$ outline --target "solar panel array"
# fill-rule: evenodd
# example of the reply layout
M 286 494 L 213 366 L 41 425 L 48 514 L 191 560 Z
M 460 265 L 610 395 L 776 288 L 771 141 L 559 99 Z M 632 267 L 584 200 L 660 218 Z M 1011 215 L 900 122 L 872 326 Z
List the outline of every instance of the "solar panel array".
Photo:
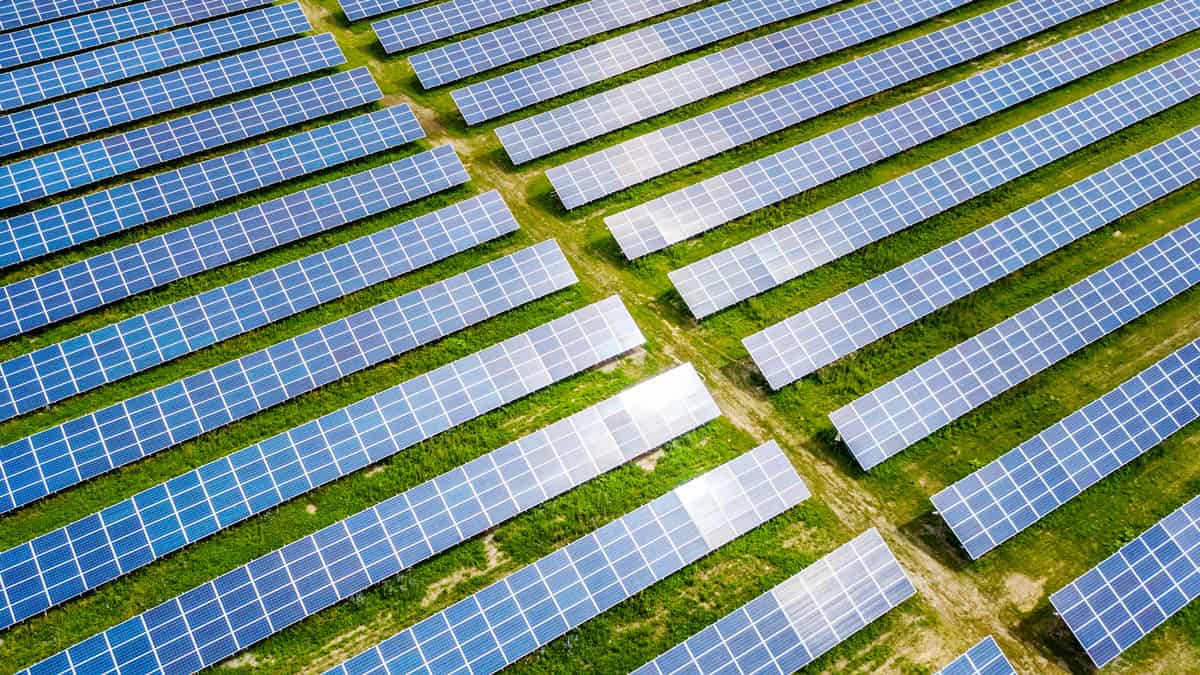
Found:
M 1199 93 L 1200 81 L 1191 70 L 1200 65 L 1200 54 L 1192 53 L 1153 68 L 1047 114 L 793 222 L 668 273 L 671 280 L 695 317 L 703 317 L 798 277 L 822 265 L 951 208 Z M 809 371 L 796 368 L 796 378 Z
M 0 33 L 0 69 L 56 57 L 180 25 L 187 24 L 267 4 L 270 0 L 149 0 L 7 33 Z
M 713 95 L 798 63 L 877 37 L 897 28 L 914 24 L 964 4 L 968 0 L 873 0 L 860 5 L 727 48 L 609 90 L 528 118 L 497 128 L 496 132 L 512 161 L 519 164 Z M 1032 4 L 1036 0 L 1019 0 L 1018 4 Z
M 457 107 L 468 124 L 479 123 L 641 67 L 762 26 L 832 4 L 836 0 L 730 0 L 598 42 L 557 57 L 533 64 L 450 92 Z
M 933 504 L 968 554 L 975 560 L 1002 543 L 1200 417 L 1200 339 L 1189 344 L 961 480 L 949 486 L 932 497 Z
M 422 85 L 427 89 L 482 72 L 592 36 L 695 4 L 698 0 L 589 0 L 576 5 L 412 56 L 409 60 Z M 414 26 L 409 29 L 409 40 L 430 35 L 427 26 Z
M 614 296 L 538 327 L 203 466 L 0 555 L 8 605 L 0 614 L 6 625 L 79 594 L 316 487 L 325 484 L 641 344 L 644 340 L 621 302 Z
M 1016 675 L 1016 671 L 1003 653 L 993 637 L 989 635 L 958 657 L 937 673 L 937 675 Z
M 121 4 L 121 0 L 11 0 L 0 8 L 0 30 L 9 30 L 32 24 L 43 22 Z
M 14 70 L 0 71 L 0 110 L 12 109 L 197 60 L 302 33 L 312 28 L 299 4 L 294 2 L 193 26 L 186 27 Z M 109 105 L 100 97 L 101 105 Z
M 555 497 L 719 416 L 719 411 L 690 364 L 638 384 L 613 397 L 257 559 L 43 661 L 30 670 L 85 673 L 116 669 L 121 658 L 107 647 L 138 641 L 140 659 L 156 658 L 165 672 L 192 672 L 211 665 L 288 626 Z M 206 636 L 200 644 L 189 641 L 184 625 Z
M 605 219 L 610 230 L 633 254 L 669 245 L 873 163 L 1091 73 L 1200 26 L 1200 0 L 1166 0 L 1161 3 L 972 76 L 813 139 L 675 191 Z M 828 91 L 804 87 L 789 95 L 771 92 L 736 105 L 742 114 L 701 116 L 688 121 L 687 128 L 698 132 L 677 137 L 648 154 L 593 155 L 552 170 L 555 189 L 567 205 L 578 205 L 651 177 L 803 119 L 812 108 L 808 98 L 825 101 Z M 1012 27 L 1019 38 L 1029 34 L 1017 29 L 1024 23 Z M 931 60 L 924 53 L 916 58 L 923 63 Z
M 340 4 L 349 21 L 355 21 L 359 19 L 377 15 L 418 4 L 423 0 L 340 0 Z
M 795 672 L 913 595 L 916 590 L 878 532 L 872 527 L 787 580 L 634 671 L 634 675 L 674 675 L 710 673 L 788 673 Z
M 65 148 L 58 151 L 0 166 L 0 208 L 5 208 L 197 153 L 381 99 L 382 93 L 367 68 L 363 67 L 266 93 L 131 131 Z
M 0 381 L 8 386 L 0 396 L 0 417 L 5 419 L 122 378 L 215 343 L 421 267 L 517 229 L 516 221 L 498 194 L 494 191 L 251 276 L 0 363 Z M 12 446 L 7 451 L 19 454 Z
M 1051 602 L 1097 667 L 1104 666 L 1188 604 L 1200 594 L 1200 507 L 1200 497 L 1196 497 L 1167 516 L 1091 570 L 1051 596 Z
M 248 207 L 107 252 L 0 287 L 0 338 L 19 334 L 135 294 L 398 206 L 466 182 L 469 177 L 452 147 L 448 145 Z
M 745 338 L 744 343 L 754 361 L 776 390 L 901 328 L 1061 248 L 1111 222 L 1200 178 L 1200 126 L 1129 158 L 992 223 Z
M 385 50 L 391 53 L 405 49 L 405 41 L 409 26 L 423 26 L 425 30 L 435 32 L 438 38 L 457 34 L 499 22 L 511 18 L 558 4 L 565 0 L 502 0 L 498 2 L 479 0 L 451 0 L 402 14 L 396 17 L 375 22 L 372 26 Z
M 689 482 L 473 594 L 328 671 L 340 675 L 374 672 L 493 673 L 806 499 L 810 493 L 777 445 L 769 442 Z
M 876 465 L 1003 392 L 1166 301 L 1200 281 L 1200 220 L 1196 220 L 928 361 L 829 415 L 848 448 L 864 470 Z
M 11 265 L 150 222 L 165 218 L 379 152 L 425 136 L 409 105 L 402 104 L 330 124 L 159 174 L 55 204 L 0 221 L 0 267 Z
M 332 35 L 327 33 L 278 44 L 80 95 L 75 97 L 11 113 L 0 118 L 0 156 L 28 150 L 269 84 L 341 64 L 346 60 Z M 16 174 L 12 178 L 20 194 L 37 191 L 30 184 L 36 177 Z

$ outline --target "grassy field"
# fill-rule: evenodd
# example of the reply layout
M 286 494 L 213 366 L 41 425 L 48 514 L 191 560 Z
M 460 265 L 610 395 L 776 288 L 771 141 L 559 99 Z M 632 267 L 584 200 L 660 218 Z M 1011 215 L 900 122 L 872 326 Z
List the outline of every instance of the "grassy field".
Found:
M 927 498 L 1200 334 L 1200 291 L 1193 289 L 952 424 L 866 475 L 853 463 L 826 416 L 831 410 L 1200 215 L 1200 186 L 1183 189 L 779 392 L 771 393 L 740 344 L 741 338 L 1200 122 L 1200 101 L 1187 102 L 918 225 L 700 323 L 692 319 L 665 275 L 672 269 L 850 196 L 1200 46 L 1200 35 L 1191 34 L 633 264 L 626 261 L 602 223 L 603 216 L 809 138 L 1153 3 L 1148 0 L 1121 1 L 995 53 L 863 101 L 568 213 L 557 202 L 542 172 L 552 165 L 1001 5 L 983 0 L 890 36 L 804 64 L 520 168 L 511 166 L 487 124 L 467 129 L 456 113 L 447 88 L 422 92 L 404 58 L 385 56 L 366 20 L 348 26 L 335 0 L 302 0 L 316 27 L 335 32 L 352 66 L 369 65 L 391 103 L 412 102 L 429 136 L 425 141 L 0 272 L 3 284 L 144 238 L 438 145 L 453 143 L 473 176 L 468 186 L 178 282 L 1 344 L 2 360 L 351 239 L 492 188 L 501 190 L 522 231 L 390 282 L 383 283 L 0 426 L 0 442 L 7 442 L 239 356 L 547 238 L 558 239 L 582 281 L 571 288 L 0 518 L 0 548 L 11 547 L 225 454 L 614 293 L 620 294 L 649 339 L 644 349 L 537 393 L 209 538 L 0 634 L 0 672 L 13 672 L 222 573 L 604 398 L 675 363 L 691 361 L 704 376 L 725 417 L 629 464 L 276 635 L 216 668 L 249 673 L 317 672 L 767 439 L 778 439 L 815 495 L 807 502 L 531 655 L 512 668 L 521 673 L 616 672 L 633 668 L 797 571 L 869 526 L 879 528 L 917 586 L 919 595 L 809 666 L 809 672 L 930 673 L 990 632 L 1022 673 L 1089 672 L 1088 661 L 1051 609 L 1048 596 L 1200 490 L 1200 426 L 1190 426 L 976 563 L 967 561 Z M 1200 607 L 1191 605 L 1106 670 L 1116 673 L 1200 673 Z M 695 57 L 690 53 L 534 108 L 545 109 Z

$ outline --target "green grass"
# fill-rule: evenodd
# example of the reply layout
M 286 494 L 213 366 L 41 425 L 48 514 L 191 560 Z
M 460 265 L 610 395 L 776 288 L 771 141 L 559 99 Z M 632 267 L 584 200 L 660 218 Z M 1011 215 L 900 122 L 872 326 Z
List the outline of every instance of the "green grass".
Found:
M 554 421 L 682 361 L 694 362 L 727 416 L 668 445 L 654 467 L 624 466 L 260 643 L 225 667 L 245 672 L 290 673 L 330 665 L 771 437 L 780 441 L 815 495 L 809 501 L 524 659 L 512 670 L 531 673 L 616 672 L 633 668 L 788 576 L 869 526 L 878 526 L 913 578 L 920 595 L 821 658 L 810 671 L 929 673 L 987 633 L 994 633 L 1022 672 L 1087 672 L 1086 660 L 1051 611 L 1047 596 L 1200 490 L 1200 430 L 1194 424 L 974 564 L 967 561 L 930 507 L 928 497 L 1200 334 L 1193 289 L 934 434 L 867 475 L 858 470 L 835 438 L 828 412 L 1200 214 L 1200 187 L 1185 188 L 776 393 L 770 393 L 740 344 L 742 337 L 994 220 L 993 219 L 1200 122 L 1200 102 L 1185 103 L 856 253 L 699 323 L 690 318 L 665 272 L 864 190 L 1199 46 L 1192 34 L 633 264 L 623 260 L 601 217 L 829 130 L 1152 3 L 1148 0 L 1123 1 L 990 55 L 875 96 L 568 213 L 556 203 L 542 172 L 550 166 L 998 6 L 999 0 L 981 0 L 934 20 L 771 76 L 519 168 L 512 167 L 490 130 L 516 116 L 468 130 L 454 111 L 447 87 L 421 92 L 404 58 L 384 56 L 366 20 L 348 28 L 334 0 L 304 0 L 319 29 L 335 31 L 351 66 L 369 65 L 391 102 L 409 101 L 419 110 L 430 137 L 425 141 L 0 272 L 3 284 L 155 234 L 452 141 L 474 178 L 467 186 L 165 287 L 0 344 L 2 360 L 326 248 L 488 189 L 500 189 L 522 225 L 521 232 L 0 426 L 0 443 L 12 440 L 255 350 L 551 236 L 557 238 L 581 277 L 579 285 L 0 518 L 0 548 L 16 545 L 206 462 L 613 293 L 620 293 L 648 338 L 644 351 L 560 383 L 250 520 L 0 634 L 0 672 L 14 671 L 267 552 Z M 1200 609 L 1189 607 L 1107 669 L 1119 673 L 1200 671 Z M 540 111 L 695 57 L 691 54 L 644 68 L 534 108 Z M 745 38 L 740 37 L 700 50 L 706 53 Z

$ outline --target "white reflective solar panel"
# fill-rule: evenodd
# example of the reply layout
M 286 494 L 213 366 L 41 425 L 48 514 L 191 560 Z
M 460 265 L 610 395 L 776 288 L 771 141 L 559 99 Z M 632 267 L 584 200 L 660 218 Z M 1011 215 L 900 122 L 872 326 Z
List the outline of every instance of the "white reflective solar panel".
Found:
M 1007 658 L 1003 653 L 993 637 L 989 635 L 962 654 L 937 673 L 937 675 L 1017 675 Z
M 121 4 L 123 0 L 9 0 L 0 6 L 0 30 L 9 30 L 23 26 L 47 21 Z
M 26 672 L 93 673 L 117 668 L 134 669 L 154 658 L 166 672 L 191 672 L 213 664 L 294 623 L 502 523 L 719 416 L 719 411 L 690 363 L 640 383 L 619 394 L 255 560 L 43 661 Z M 133 640 L 141 647 L 135 651 L 116 648 Z M 205 637 L 192 643 L 184 626 Z
M 561 3 L 565 0 L 451 0 L 405 13 L 396 17 L 375 22 L 372 26 L 386 51 L 393 52 L 405 49 L 401 41 L 409 32 L 408 26 L 419 26 L 430 34 L 445 37 L 478 28 Z

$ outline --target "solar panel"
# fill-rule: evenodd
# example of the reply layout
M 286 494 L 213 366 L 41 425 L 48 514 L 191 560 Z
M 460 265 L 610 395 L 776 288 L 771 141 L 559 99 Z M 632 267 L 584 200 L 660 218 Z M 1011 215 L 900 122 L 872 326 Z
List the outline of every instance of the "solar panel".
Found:
M 269 84 L 345 63 L 345 58 L 332 35 L 325 33 L 234 55 L 12 113 L 0 117 L 0 157 L 28 150 Z M 18 182 L 18 188 L 32 189 Z
M 290 194 L 94 256 L 84 260 L 0 287 L 0 337 L 16 335 L 144 291 L 386 210 L 465 183 L 469 178 L 451 145 L 442 147 Z
M 1200 126 L 1118 163 L 992 223 L 745 338 L 744 343 L 754 361 L 776 390 L 920 319 L 1151 202 L 1200 178 Z M 1112 124 L 1081 116 L 1087 125 Z M 1005 170 L 1000 163 L 979 170 Z M 1133 97 L 1138 89 L 1124 89 L 1123 94 Z M 1200 78 L 1193 78 L 1196 90 L 1200 90 Z M 1046 127 L 1050 133 L 1063 127 Z
M 371 16 L 377 15 L 418 4 L 424 0 L 340 0 L 340 4 L 349 21 L 354 21 Z
M 29 670 L 88 673 L 136 666 L 106 647 L 129 642 L 134 634 L 141 648 L 136 659 L 156 658 L 165 672 L 192 672 L 211 665 L 280 630 L 555 497 L 719 416 L 719 411 L 691 366 L 684 365 L 637 385 L 617 395 L 242 566 L 41 662 Z M 207 636 L 201 644 L 193 644 L 178 630 L 164 630 L 167 624 L 182 627 L 185 621 Z
M 592 36 L 695 4 L 698 0 L 588 0 L 588 1 L 411 56 L 410 62 L 423 87 L 427 89 L 482 72 Z M 398 25 L 408 14 L 391 20 L 393 47 L 387 51 L 399 51 L 409 46 L 429 41 L 437 34 L 436 27 L 420 25 Z
M 1108 664 L 1137 641 L 1165 622 L 1200 594 L 1200 497 L 1196 497 L 1168 515 L 1099 564 L 1050 597 L 1051 603 L 1098 668 Z
M 1161 304 L 1200 281 L 1200 220 L 1196 220 L 928 361 L 829 415 L 850 451 L 865 471 L 1003 392 Z
M 517 229 L 517 223 L 498 194 L 493 191 L 420 217 L 196 295 L 0 363 L 0 382 L 7 386 L 0 394 L 0 417 L 7 418 L 106 384 L 366 287 L 406 273 Z M 7 448 L 13 454 L 34 450 L 30 445 Z M 0 513 L 6 501 L 0 497 Z
M 707 673 L 788 673 L 797 671 L 917 592 L 878 532 L 871 528 L 757 598 L 712 624 L 635 671 L 633 675 L 675 675 Z
M 900 152 L 1101 69 L 1200 26 L 1200 3 L 1196 0 L 1168 0 L 972 76 L 800 144 L 665 195 L 606 219 L 611 231 L 636 251 L 641 240 L 661 248 Z M 662 137 L 667 141 L 656 149 L 651 137 L 644 137 L 646 152 L 611 149 L 552 170 L 556 189 L 569 205 L 578 205 L 772 132 L 823 110 L 830 91 L 805 87 L 793 92 L 775 90 L 739 103 L 727 110 L 692 118 Z M 705 133 L 715 120 L 722 133 Z M 637 157 L 637 170 L 625 166 Z M 611 173 L 614 169 L 625 173 L 622 177 Z M 808 98 L 818 99 L 815 108 Z
M 769 442 L 714 469 L 475 593 L 326 672 L 341 675 L 375 672 L 493 673 L 806 499 L 810 493 L 778 446 Z
M 39 462 L 23 475 L 39 492 L 63 486 L 78 476 L 77 467 L 86 462 L 116 466 L 145 456 L 140 439 L 159 444 L 169 434 L 176 443 L 252 414 L 575 283 L 575 276 L 556 243 L 551 240 L 331 323 L 262 350 L 131 399 L 82 420 L 93 428 L 63 426 L 70 434 L 87 434 L 91 449 L 73 454 L 61 444 L 24 459 Z M 484 402 L 469 390 L 478 386 L 472 374 L 454 370 L 448 377 L 464 376 L 463 383 L 420 380 L 421 389 L 379 394 L 210 464 L 133 498 L 151 551 L 141 551 L 136 567 L 148 562 L 147 552 L 158 556 L 403 448 L 402 440 L 421 439 L 426 427 L 450 428 L 441 405 L 459 405 L 456 422 L 473 417 Z M 29 578 L 29 572 L 46 568 L 28 554 L 42 551 L 65 535 L 74 541 L 83 525 L 77 523 L 0 557 L 14 562 L 13 584 L 0 572 L 8 605 L 0 613 L 11 616 L 5 627 L 116 577 L 111 551 L 100 570 L 79 573 L 84 555 L 51 559 L 76 571 L 70 579 L 61 578 L 65 571 Z M 482 386 L 489 401 L 502 398 L 496 391 L 514 385 L 498 372 L 501 382 Z M 155 494 L 175 511 L 166 515 L 147 505 Z M 250 476 L 264 462 L 272 467 L 270 474 Z M 8 475 L 9 485 L 19 492 L 21 479 Z M 444 387 L 448 395 L 444 400 L 428 400 Z M 209 500 L 215 489 L 227 496 Z M 94 542 L 106 549 L 110 542 Z M 95 536 L 106 530 L 93 527 Z
M 9 30 L 36 23 L 43 22 L 121 4 L 122 0 L 12 0 L 0 7 L 0 30 Z
M 0 166 L 0 209 L 159 164 L 381 99 L 382 94 L 367 68 L 361 67 L 234 102 L 138 129 Z
M 302 33 L 312 28 L 299 4 L 294 2 L 192 26 L 186 27 L 14 70 L 0 72 L 0 110 L 12 109 L 216 55 Z
M 967 0 L 874 0 L 721 50 L 540 114 L 497 128 L 496 133 L 512 161 L 519 164 L 697 101 L 782 69 L 888 33 L 965 4 Z M 1036 0 L 1018 0 L 1017 5 L 1034 5 Z
M 0 69 L 52 58 L 180 25 L 184 25 L 267 4 L 270 0 L 150 0 L 6 33 L 0 34 Z
M 502 0 L 497 2 L 478 0 L 451 0 L 409 12 L 393 18 L 375 22 L 372 26 L 385 50 L 391 53 L 403 49 L 398 43 L 398 32 L 404 31 L 404 25 L 425 26 L 427 30 L 441 32 L 440 38 L 489 25 L 511 18 L 558 4 L 565 0 Z
M 1016 675 L 1016 672 L 993 637 L 989 635 L 958 657 L 937 673 L 937 675 Z
M 468 124 L 476 124 L 635 69 L 765 25 L 833 4 L 836 0 L 730 0 L 592 44 L 560 56 L 527 66 L 450 92 L 458 109 Z
M 1005 542 L 1063 504 L 1200 417 L 1200 339 L 1189 344 L 961 480 L 932 496 L 932 503 L 973 560 Z
M 0 268 L 197 208 L 392 148 L 425 136 L 409 105 L 402 104 L 330 124 L 245 149 L 55 204 L 0 221 Z
M 805 217 L 668 273 L 669 277 L 695 317 L 703 317 L 796 278 L 824 264 L 949 209 L 1181 101 L 1198 93 L 1199 80 L 1185 69 L 1200 67 L 1200 54 L 1192 53 L 1151 69 L 996 136 Z

